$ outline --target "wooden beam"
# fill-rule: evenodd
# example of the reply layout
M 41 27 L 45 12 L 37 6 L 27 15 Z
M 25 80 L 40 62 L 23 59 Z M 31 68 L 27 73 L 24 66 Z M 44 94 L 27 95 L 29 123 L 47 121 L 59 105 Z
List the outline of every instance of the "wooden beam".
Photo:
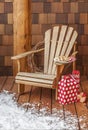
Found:
M 31 46 L 31 7 L 30 9 L 31 5 L 31 0 L 14 0 L 13 5 L 13 15 L 14 25 L 13 23 L 14 27 L 13 25 L 14 29 L 14 47 L 13 51 L 14 49 L 13 55 L 16 55 L 30 50 Z M 26 65 L 27 65 L 26 60 L 22 59 L 21 64 L 22 64 L 21 69 L 23 71 L 25 71 Z M 17 71 L 17 65 L 14 60 L 13 65 L 13 74 L 16 75 Z

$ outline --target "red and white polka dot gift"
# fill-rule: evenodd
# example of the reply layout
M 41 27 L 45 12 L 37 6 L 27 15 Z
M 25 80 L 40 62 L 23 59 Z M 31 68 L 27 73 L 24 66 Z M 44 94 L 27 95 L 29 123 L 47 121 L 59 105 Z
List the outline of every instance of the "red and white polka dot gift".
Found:
M 77 102 L 77 95 L 79 91 L 79 86 L 75 79 L 72 75 L 64 75 L 66 76 L 62 76 L 62 77 L 58 84 L 58 99 L 60 104 L 65 105 L 63 104 L 68 104 L 72 103 Z
M 74 78 L 75 78 L 77 83 L 80 83 L 80 71 L 77 70 L 73 70 L 72 74 Z

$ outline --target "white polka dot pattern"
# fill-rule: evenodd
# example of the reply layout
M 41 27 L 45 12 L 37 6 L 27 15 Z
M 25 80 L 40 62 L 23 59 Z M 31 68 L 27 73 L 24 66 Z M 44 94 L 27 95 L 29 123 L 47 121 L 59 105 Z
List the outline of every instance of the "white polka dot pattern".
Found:
M 58 99 L 60 104 L 65 105 L 63 104 L 68 104 L 72 103 L 77 102 L 77 94 L 79 91 L 80 84 L 79 86 L 78 82 L 76 82 L 75 78 L 72 77 L 72 75 L 66 75 L 61 77 L 63 78 L 59 81 L 58 86 Z

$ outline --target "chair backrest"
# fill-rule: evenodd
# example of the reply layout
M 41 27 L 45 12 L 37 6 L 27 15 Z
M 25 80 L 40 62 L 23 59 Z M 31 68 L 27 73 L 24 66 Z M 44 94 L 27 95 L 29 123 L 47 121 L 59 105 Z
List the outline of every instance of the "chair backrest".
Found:
M 44 59 L 44 73 L 47 74 L 55 74 L 56 67 L 54 63 L 54 58 L 60 56 L 69 56 L 73 47 L 74 44 L 76 40 L 78 34 L 76 30 L 75 31 L 73 27 L 69 27 L 65 25 L 61 25 L 63 26 L 56 26 L 52 28 L 54 29 L 50 29 L 45 32 L 45 44 Z

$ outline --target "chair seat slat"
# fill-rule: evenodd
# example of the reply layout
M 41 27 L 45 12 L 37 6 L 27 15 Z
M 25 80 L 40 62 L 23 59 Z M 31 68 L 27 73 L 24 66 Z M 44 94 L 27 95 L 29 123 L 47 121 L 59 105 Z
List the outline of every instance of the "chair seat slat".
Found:
M 41 73 L 32 73 L 24 72 L 21 72 L 17 73 L 17 76 L 20 76 L 31 77 L 43 79 L 47 79 L 52 80 L 57 76 L 53 75 L 48 75 Z
M 15 80 L 16 83 L 21 84 L 29 85 L 33 86 L 38 87 L 50 88 L 55 89 L 53 88 L 52 88 L 52 84 L 49 84 L 39 83 L 28 81 L 19 80 Z
M 31 78 L 33 77 L 21 76 L 16 76 L 15 78 L 16 80 L 20 80 L 32 82 L 42 83 L 49 84 L 53 84 L 53 80 L 42 79 L 38 78 L 33 78 L 35 77 Z

